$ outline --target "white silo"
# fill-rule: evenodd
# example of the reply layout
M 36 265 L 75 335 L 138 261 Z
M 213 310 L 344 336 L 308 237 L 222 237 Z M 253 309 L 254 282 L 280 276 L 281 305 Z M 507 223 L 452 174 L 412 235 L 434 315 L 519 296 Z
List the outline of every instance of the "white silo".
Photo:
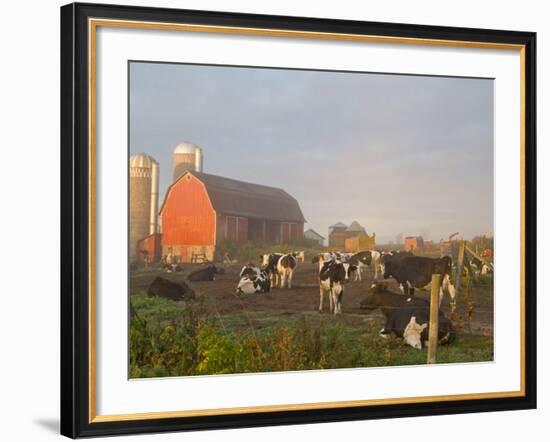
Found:
M 130 186 L 129 193 L 130 202 L 129 207 L 129 243 L 130 262 L 135 262 L 139 259 L 137 246 L 139 241 L 151 234 L 158 232 L 158 199 L 159 177 L 159 164 L 155 159 L 148 155 L 141 153 L 130 156 L 129 164 Z
M 203 158 L 202 149 L 198 146 L 189 142 L 184 142 L 175 146 L 173 154 L 173 180 L 175 181 L 186 171 L 193 171 L 202 172 L 203 168 Z

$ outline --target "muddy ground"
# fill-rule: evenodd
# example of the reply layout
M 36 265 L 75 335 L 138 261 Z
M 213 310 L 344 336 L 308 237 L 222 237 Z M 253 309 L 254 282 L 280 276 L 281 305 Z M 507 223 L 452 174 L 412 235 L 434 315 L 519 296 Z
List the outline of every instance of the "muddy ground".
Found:
M 203 306 L 209 314 L 217 316 L 247 314 L 256 319 L 264 314 L 272 318 L 280 318 L 282 322 L 292 318 L 307 315 L 318 315 L 319 293 L 317 274 L 319 264 L 300 263 L 294 274 L 292 289 L 273 289 L 269 293 L 244 296 L 237 296 L 235 292 L 242 264 L 225 265 L 225 274 L 216 276 L 216 280 L 211 282 L 188 283 L 203 300 Z M 465 296 L 459 296 L 457 302 L 457 317 L 463 320 L 462 333 L 478 335 L 493 335 L 493 297 L 490 289 L 472 286 L 471 296 L 474 306 L 471 320 L 467 321 L 468 304 Z M 365 296 L 373 280 L 371 272 L 363 273 L 363 281 L 350 282 L 346 285 L 342 306 L 342 312 L 337 321 L 357 326 L 362 323 L 373 319 L 382 324 L 383 318 L 380 312 L 367 313 L 359 308 L 359 303 Z M 143 269 L 130 273 L 130 294 L 146 293 L 148 286 L 157 275 L 175 282 L 186 281 L 186 275 L 202 266 L 186 264 L 182 273 L 169 273 L 156 269 Z M 450 313 L 449 298 L 446 294 L 441 307 L 448 317 Z M 429 297 L 428 291 L 418 291 L 416 296 Z M 324 315 L 328 315 L 328 299 L 325 295 L 325 311 Z M 397 284 L 392 279 L 389 285 L 397 290 Z

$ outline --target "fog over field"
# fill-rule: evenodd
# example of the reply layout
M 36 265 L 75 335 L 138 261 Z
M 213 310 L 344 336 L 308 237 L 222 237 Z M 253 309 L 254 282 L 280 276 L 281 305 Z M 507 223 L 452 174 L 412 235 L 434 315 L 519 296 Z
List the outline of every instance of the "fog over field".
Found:
M 180 142 L 189 141 L 200 146 L 204 154 L 204 172 L 282 188 L 297 199 L 307 220 L 304 229 L 312 228 L 326 237 L 328 226 L 339 221 L 349 224 L 355 219 L 364 226 L 369 234 L 376 231 L 378 243 L 393 241 L 397 234 L 418 235 L 437 241 L 456 231 L 467 238 L 493 230 L 493 130 L 494 84 L 493 80 L 314 71 L 145 63 L 130 63 L 130 154 L 145 152 L 160 162 L 160 201 L 172 179 L 172 149 Z

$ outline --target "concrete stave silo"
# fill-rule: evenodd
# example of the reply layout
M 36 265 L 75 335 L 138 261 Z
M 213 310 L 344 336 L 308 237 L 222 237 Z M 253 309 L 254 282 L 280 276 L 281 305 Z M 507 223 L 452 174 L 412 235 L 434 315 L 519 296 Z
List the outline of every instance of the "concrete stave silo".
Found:
M 190 171 L 203 172 L 203 158 L 202 149 L 198 146 L 189 142 L 184 142 L 175 146 L 173 153 L 173 181 L 175 181 L 186 171 Z
M 139 261 L 139 257 L 138 242 L 150 234 L 157 233 L 158 229 L 158 212 L 159 166 L 157 161 L 149 155 L 143 154 L 135 154 L 130 157 L 129 164 L 130 185 L 129 224 L 129 256 L 131 264 Z

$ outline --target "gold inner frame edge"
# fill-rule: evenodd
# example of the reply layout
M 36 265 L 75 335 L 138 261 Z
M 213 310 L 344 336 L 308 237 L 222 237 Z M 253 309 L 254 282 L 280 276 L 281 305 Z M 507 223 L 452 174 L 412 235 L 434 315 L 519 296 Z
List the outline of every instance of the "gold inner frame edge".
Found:
M 307 410 L 317 410 L 333 408 L 356 407 L 450 401 L 508 398 L 525 396 L 525 144 L 525 56 L 525 45 L 467 41 L 334 33 L 256 28 L 136 21 L 88 18 L 88 41 L 89 134 L 89 215 L 89 323 L 89 406 L 88 419 L 90 423 L 223 415 L 269 412 Z M 96 31 L 99 26 L 108 27 L 195 32 L 318 39 L 380 43 L 506 50 L 519 51 L 520 55 L 520 197 L 521 222 L 520 245 L 520 391 L 476 393 L 344 401 L 238 407 L 229 408 L 188 410 L 102 415 L 96 415 L 96 298 L 95 276 L 96 272 L 95 212 L 96 204 L 96 166 L 95 162 L 96 142 Z

